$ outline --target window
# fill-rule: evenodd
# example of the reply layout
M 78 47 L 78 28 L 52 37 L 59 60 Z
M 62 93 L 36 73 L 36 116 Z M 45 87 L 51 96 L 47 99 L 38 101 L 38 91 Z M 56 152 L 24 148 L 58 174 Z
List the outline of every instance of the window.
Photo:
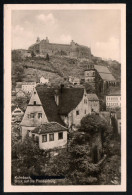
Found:
M 34 101 L 34 105 L 36 105 L 36 101 Z
M 77 109 L 76 114 L 77 115 L 79 115 L 79 111 Z
M 30 116 L 30 118 L 34 118 L 34 113 L 31 113 Z
M 54 141 L 54 134 L 49 134 L 49 141 Z
M 42 143 L 45 142 L 47 142 L 47 135 L 42 135 Z
M 63 139 L 63 132 L 59 132 L 61 133 L 58 133 L 58 139 Z
M 42 118 L 42 113 L 38 113 L 38 118 Z
M 36 94 L 36 92 L 33 93 Z
M 30 114 L 27 114 L 27 118 L 30 118 Z

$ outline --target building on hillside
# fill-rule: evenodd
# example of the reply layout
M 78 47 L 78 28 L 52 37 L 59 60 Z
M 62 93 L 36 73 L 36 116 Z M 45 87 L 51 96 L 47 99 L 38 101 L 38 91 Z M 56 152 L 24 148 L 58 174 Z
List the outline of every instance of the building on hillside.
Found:
M 86 82 L 93 86 L 94 90 L 95 88 L 95 74 L 94 65 L 90 64 L 92 65 L 88 65 L 87 68 L 87 69 L 84 74 L 85 74 L 85 82 Z
M 47 79 L 42 76 L 40 78 L 40 82 L 41 84 L 45 84 L 49 83 L 49 79 Z
M 12 112 L 12 121 L 21 121 L 22 118 L 24 114 L 24 112 L 17 106 Z
M 95 112 L 99 113 L 100 109 L 99 100 L 96 94 L 87 94 L 87 96 L 89 104 L 88 104 L 91 108 L 91 112 Z
M 74 85 L 80 85 L 80 79 L 76 77 L 69 76 L 69 82 L 73 84 Z
M 107 111 L 109 109 L 114 109 L 118 107 L 121 107 L 121 95 L 119 94 L 109 94 L 111 95 L 107 95 L 106 98 L 106 107 Z
M 18 98 L 22 98 L 27 96 L 26 95 L 24 91 L 20 90 L 16 93 L 16 97 Z
M 53 149 L 67 148 L 67 133 L 68 129 L 67 128 L 63 126 L 58 123 L 54 122 L 49 122 L 51 123 L 46 123 L 41 125 L 37 127 L 32 131 L 28 130 L 29 136 L 30 136 L 34 139 L 33 140 L 38 142 L 39 144 L 39 148 L 42 149 L 46 150 Z
M 22 89 L 22 82 L 16 82 L 16 88 L 15 89 L 16 93 Z
M 32 45 L 29 47 L 29 51 L 34 52 L 34 54 L 38 55 L 45 55 L 46 57 L 47 53 L 49 56 L 54 55 L 58 55 L 62 56 L 63 55 L 78 58 L 86 58 L 91 59 L 91 49 L 89 47 L 83 46 L 78 44 L 73 41 L 72 40 L 70 44 L 62 44 L 50 43 L 47 37 L 46 38 L 46 39 L 41 40 L 38 38 L 37 37 L 36 43 Z
M 34 90 L 36 86 L 36 82 L 23 82 L 22 85 L 22 90 L 26 93 L 31 94 Z
M 91 113 L 91 110 L 89 106 L 88 107 L 87 95 L 84 88 L 66 88 L 62 86 L 61 87 L 60 89 L 49 88 L 42 85 L 36 87 L 36 89 L 33 93 L 30 100 L 25 113 L 23 119 L 21 123 L 22 131 L 22 138 L 24 138 L 27 133 L 28 129 L 29 130 L 31 131 L 42 124 L 52 122 L 56 122 L 63 126 L 65 126 L 69 128 L 71 128 L 80 124 L 81 119 L 87 114 Z
M 111 86 L 116 86 L 116 80 L 109 70 L 106 66 L 96 65 L 91 65 L 93 64 L 89 65 L 88 64 L 87 71 L 86 69 L 84 74 L 85 78 L 85 82 L 87 82 L 93 86 L 96 90 L 97 93 L 106 93 L 106 92 L 110 85 Z

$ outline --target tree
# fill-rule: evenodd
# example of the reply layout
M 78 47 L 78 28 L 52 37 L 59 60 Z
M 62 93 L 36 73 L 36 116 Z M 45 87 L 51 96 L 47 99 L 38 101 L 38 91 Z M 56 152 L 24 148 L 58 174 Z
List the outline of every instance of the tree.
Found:
M 88 83 L 85 83 L 85 88 L 87 93 L 94 93 L 95 91 L 94 87 Z
M 31 56 L 32 58 L 35 57 L 35 54 L 32 50 L 31 52 Z
M 45 59 L 47 61 L 49 61 L 49 57 L 48 52 Z
M 80 130 L 89 134 L 93 134 L 99 132 L 99 131 L 101 132 L 107 130 L 108 126 L 107 122 L 101 117 L 97 114 L 92 114 L 90 115 L 85 116 L 87 117 L 82 118 L 81 123 L 81 125 Z

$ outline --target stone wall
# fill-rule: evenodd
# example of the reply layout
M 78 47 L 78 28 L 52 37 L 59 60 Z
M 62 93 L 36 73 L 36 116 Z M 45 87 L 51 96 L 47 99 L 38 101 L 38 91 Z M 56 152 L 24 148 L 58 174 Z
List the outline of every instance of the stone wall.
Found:
M 66 55 L 71 57 L 82 58 L 86 58 L 91 59 L 91 49 L 85 46 L 82 46 L 77 44 L 72 41 L 71 44 L 61 44 L 49 43 L 49 41 L 44 40 L 40 40 L 42 41 L 38 42 L 35 44 L 29 47 L 29 50 L 33 51 L 36 54 L 40 54 L 47 55 L 45 54 L 54 55 L 58 53 L 58 55 Z

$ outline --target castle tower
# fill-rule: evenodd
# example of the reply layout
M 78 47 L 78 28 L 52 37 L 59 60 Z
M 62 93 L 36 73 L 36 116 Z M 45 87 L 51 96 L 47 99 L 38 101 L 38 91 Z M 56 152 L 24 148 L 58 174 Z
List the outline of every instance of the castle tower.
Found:
M 49 40 L 47 36 L 46 39 L 46 43 L 49 43 Z
M 38 36 L 36 42 L 37 43 L 41 42 L 40 41 L 40 38 Z
M 94 65 L 90 64 L 92 65 L 87 65 L 87 70 L 85 70 L 84 74 L 85 78 L 85 82 L 90 84 L 91 85 L 95 88 L 95 75 L 96 73 L 95 72 Z

